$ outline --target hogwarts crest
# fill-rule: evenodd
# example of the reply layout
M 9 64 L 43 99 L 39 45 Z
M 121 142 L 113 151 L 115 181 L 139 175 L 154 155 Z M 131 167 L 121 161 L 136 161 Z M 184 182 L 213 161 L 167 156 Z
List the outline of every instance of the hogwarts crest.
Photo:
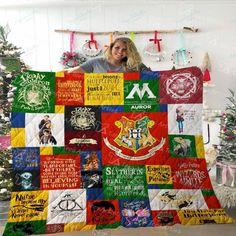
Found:
M 115 151 L 116 155 L 125 159 L 132 160 L 143 160 L 148 158 L 154 155 L 156 151 L 160 149 L 165 143 L 165 138 L 162 138 L 158 144 L 156 139 L 151 135 L 150 129 L 155 125 L 155 121 L 151 120 L 150 118 L 146 116 L 140 119 L 134 120 L 129 119 L 123 115 L 120 120 L 115 121 L 115 125 L 120 129 L 119 133 L 114 140 L 116 147 L 109 142 L 108 138 L 104 138 L 105 143 L 111 150 Z M 146 148 L 150 147 L 147 154 L 140 156 L 135 155 L 138 151 Z M 133 150 L 134 155 L 130 156 L 121 152 L 126 149 Z
M 141 119 L 135 121 L 127 118 L 123 116 L 120 120 L 115 122 L 115 124 L 119 129 L 120 127 L 120 132 L 119 134 L 114 141 L 119 145 L 134 151 L 135 154 L 138 150 L 139 150 L 144 148 L 148 146 L 152 146 L 152 145 L 156 140 L 151 134 L 149 130 L 155 123 L 147 117 L 146 116 Z

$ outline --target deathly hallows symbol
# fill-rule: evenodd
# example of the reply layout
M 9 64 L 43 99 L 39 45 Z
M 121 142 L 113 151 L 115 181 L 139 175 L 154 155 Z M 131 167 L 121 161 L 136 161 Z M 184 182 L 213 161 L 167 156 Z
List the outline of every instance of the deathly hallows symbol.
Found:
M 79 211 L 84 209 L 76 202 L 76 198 L 75 200 L 71 195 L 72 194 L 65 194 L 58 204 L 54 207 L 51 207 L 54 209 L 51 211 L 57 210 L 66 212 Z

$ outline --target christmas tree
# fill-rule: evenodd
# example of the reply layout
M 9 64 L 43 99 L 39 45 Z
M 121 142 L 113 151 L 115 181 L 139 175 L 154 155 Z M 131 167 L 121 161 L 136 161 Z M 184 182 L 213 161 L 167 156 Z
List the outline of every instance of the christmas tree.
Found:
M 226 106 L 225 113 L 222 114 L 221 121 L 220 142 L 220 146 L 221 146 L 219 154 L 224 158 L 224 160 L 236 163 L 236 107 L 235 92 L 231 90 L 228 91 L 230 91 L 230 95 L 231 96 L 227 97 L 228 102 Z
M 15 88 L 11 84 L 17 74 L 21 71 L 26 68 L 25 64 L 20 60 L 20 56 L 22 53 L 19 48 L 15 46 L 11 43 L 7 41 L 7 37 L 10 32 L 9 26 L 4 27 L 0 26 L 0 136 L 9 138 L 10 130 L 10 120 L 11 108 L 13 100 Z M 12 187 L 12 156 L 10 147 L 4 147 L 0 141 L 0 200 L 5 200 L 9 199 Z

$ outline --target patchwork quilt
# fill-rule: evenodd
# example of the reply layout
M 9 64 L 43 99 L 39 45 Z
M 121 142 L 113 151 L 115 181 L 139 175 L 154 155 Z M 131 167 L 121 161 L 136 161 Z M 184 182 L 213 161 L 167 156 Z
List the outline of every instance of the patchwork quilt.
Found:
M 8 220 L 5 229 L 4 236 L 12 236 L 113 228 L 121 226 L 129 228 L 136 227 L 150 227 L 179 224 L 232 223 L 233 219 L 229 217 L 221 207 L 212 188 L 207 169 L 204 153 L 201 118 L 202 114 L 202 72 L 197 66 L 188 68 L 166 71 L 94 74 L 62 73 L 27 71 L 18 75 L 13 85 L 17 87 L 11 115 L 11 142 L 13 158 L 13 182 L 14 188 L 11 198 Z

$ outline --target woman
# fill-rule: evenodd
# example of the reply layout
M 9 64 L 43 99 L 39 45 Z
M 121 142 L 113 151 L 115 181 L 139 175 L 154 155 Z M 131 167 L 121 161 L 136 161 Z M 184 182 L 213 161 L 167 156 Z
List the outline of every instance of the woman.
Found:
M 151 70 L 142 63 L 140 54 L 139 54 L 137 49 L 133 42 L 129 38 L 125 37 L 118 37 L 114 41 L 105 52 L 105 56 L 103 57 L 91 59 L 88 61 L 77 67 L 72 68 L 67 72 L 95 73 L 118 72 L 129 72 L 134 71 Z

